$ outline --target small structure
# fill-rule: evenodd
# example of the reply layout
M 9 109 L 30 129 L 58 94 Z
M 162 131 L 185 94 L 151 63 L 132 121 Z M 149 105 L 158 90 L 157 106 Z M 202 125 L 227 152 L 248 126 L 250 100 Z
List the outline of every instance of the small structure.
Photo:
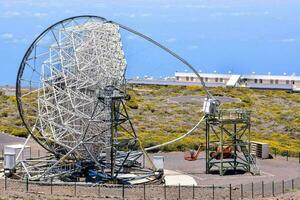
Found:
M 24 160 L 30 158 L 31 158 L 31 147 L 29 146 L 24 146 L 24 144 L 13 144 L 11 145 L 5 145 L 4 148 L 4 155 L 9 154 L 15 155 L 16 162 L 17 161 Z
M 258 158 L 266 159 L 269 158 L 269 145 L 266 143 L 259 142 L 255 141 L 251 141 L 251 154 L 255 155 Z
M 17 162 L 31 158 L 31 147 L 29 146 L 25 146 L 22 144 L 14 144 L 12 145 L 5 145 L 4 148 L 4 174 L 5 172 L 6 176 L 10 176 L 12 173 L 15 167 Z
M 250 172 L 253 174 L 259 174 L 259 170 L 256 165 L 255 160 L 250 153 L 250 112 L 245 110 L 237 109 L 233 109 L 231 110 L 219 110 L 215 114 L 211 114 L 207 116 L 206 123 L 206 173 L 210 173 L 214 171 L 219 171 L 219 175 L 225 175 L 226 172 L 230 171 L 236 174 L 238 170 L 243 170 L 246 172 Z

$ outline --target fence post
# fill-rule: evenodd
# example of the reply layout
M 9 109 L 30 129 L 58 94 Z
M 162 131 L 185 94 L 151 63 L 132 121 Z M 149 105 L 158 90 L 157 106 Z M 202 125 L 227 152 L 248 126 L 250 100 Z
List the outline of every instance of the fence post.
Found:
M 181 193 L 180 189 L 181 191 L 180 185 L 179 183 L 178 188 L 178 196 L 180 200 L 181 198 L 181 194 L 180 191 Z
M 282 180 L 282 194 L 284 194 L 284 189 L 285 191 L 284 184 L 284 180 Z
M 254 185 L 252 181 L 251 185 L 252 195 L 252 200 L 254 197 Z
M 51 178 L 50 183 L 50 192 L 52 196 L 53 193 L 53 178 Z
M 164 199 L 167 199 L 166 186 L 166 184 L 164 184 Z
M 100 182 L 98 185 L 98 195 L 100 198 L 101 193 L 100 192 Z
M 38 150 L 38 157 L 40 157 L 40 150 Z
M 286 152 L 286 161 L 288 161 L 289 153 L 288 149 Z
M 126 198 L 125 197 L 125 187 L 123 182 L 122 187 L 122 199 Z
M 144 182 L 143 186 L 144 200 L 146 199 L 146 186 Z
M 294 179 L 292 179 L 292 191 L 294 191 Z
M 77 183 L 75 179 L 74 186 L 74 195 L 76 198 L 77 194 L 77 184 L 75 183 Z
M 275 190 L 274 181 L 272 181 L 272 194 L 274 198 L 275 196 Z
M 212 192 L 213 198 L 212 199 L 214 200 L 215 196 L 214 192 L 215 194 L 215 188 L 214 183 L 212 187 Z
M 193 188 L 192 193 L 193 191 L 192 195 L 192 199 L 195 199 L 195 185 L 193 183 L 192 190 Z
M 275 147 L 275 159 L 277 155 L 277 149 Z
M 300 165 L 300 151 L 298 154 L 299 162 Z
M 7 189 L 7 176 L 5 176 L 5 185 L 4 188 L 6 192 Z
M 27 175 L 26 177 L 26 190 L 27 194 L 29 190 L 29 179 Z
M 264 199 L 264 181 L 262 181 L 262 196 Z
M 231 200 L 232 198 L 232 188 L 230 183 L 229 185 L 229 199 Z
M 243 199 L 243 184 L 241 184 L 241 200 Z

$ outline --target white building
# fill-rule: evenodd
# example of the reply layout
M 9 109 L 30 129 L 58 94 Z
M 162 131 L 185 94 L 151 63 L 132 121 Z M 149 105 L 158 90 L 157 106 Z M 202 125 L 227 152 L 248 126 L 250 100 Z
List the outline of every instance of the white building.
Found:
M 246 75 L 228 74 L 206 73 L 199 73 L 202 79 L 208 87 L 220 86 L 235 87 L 246 87 L 260 89 L 281 89 L 295 91 L 300 92 L 300 76 L 289 76 L 267 75 Z M 176 82 L 180 82 L 188 84 L 195 82 L 200 82 L 199 78 L 193 73 L 181 72 L 176 72 L 175 75 Z

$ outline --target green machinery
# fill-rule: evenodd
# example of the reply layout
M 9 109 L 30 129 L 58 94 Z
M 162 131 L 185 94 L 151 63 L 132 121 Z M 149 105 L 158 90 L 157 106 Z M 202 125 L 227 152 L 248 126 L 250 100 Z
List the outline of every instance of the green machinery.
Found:
M 229 173 L 236 173 L 241 170 L 246 172 L 250 172 L 255 175 L 259 174 L 259 170 L 256 164 L 256 160 L 250 153 L 250 136 L 251 116 L 251 112 L 246 110 L 240 109 L 229 109 L 223 110 L 221 109 L 216 112 L 207 115 L 206 122 L 206 173 L 219 172 L 220 175 L 224 175 L 228 172 Z

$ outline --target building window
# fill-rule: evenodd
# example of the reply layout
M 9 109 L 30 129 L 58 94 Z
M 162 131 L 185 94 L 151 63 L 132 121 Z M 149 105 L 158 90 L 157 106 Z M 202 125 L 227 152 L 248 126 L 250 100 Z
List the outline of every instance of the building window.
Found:
M 205 81 L 206 82 L 208 82 L 208 78 L 206 76 Z
M 286 80 L 286 84 L 290 84 L 290 81 L 288 80 Z
M 191 81 L 194 81 L 194 77 L 191 77 Z
M 295 83 L 295 81 L 293 79 L 292 82 L 293 86 Z
M 274 80 L 270 80 L 270 83 L 273 84 L 274 84 Z
M 186 81 L 189 81 L 189 77 L 186 77 Z
M 275 80 L 275 84 L 278 84 L 280 82 L 277 80 Z
M 203 81 L 203 77 L 200 77 L 200 81 Z
M 262 84 L 263 82 L 262 78 L 261 80 L 260 78 L 259 83 Z
M 178 80 L 179 82 L 179 77 L 177 75 L 176 80 Z
M 258 83 L 258 80 L 256 79 L 253 81 L 256 83 Z
M 220 78 L 220 82 L 223 82 L 223 78 Z
M 215 78 L 215 82 L 218 82 L 218 78 Z

